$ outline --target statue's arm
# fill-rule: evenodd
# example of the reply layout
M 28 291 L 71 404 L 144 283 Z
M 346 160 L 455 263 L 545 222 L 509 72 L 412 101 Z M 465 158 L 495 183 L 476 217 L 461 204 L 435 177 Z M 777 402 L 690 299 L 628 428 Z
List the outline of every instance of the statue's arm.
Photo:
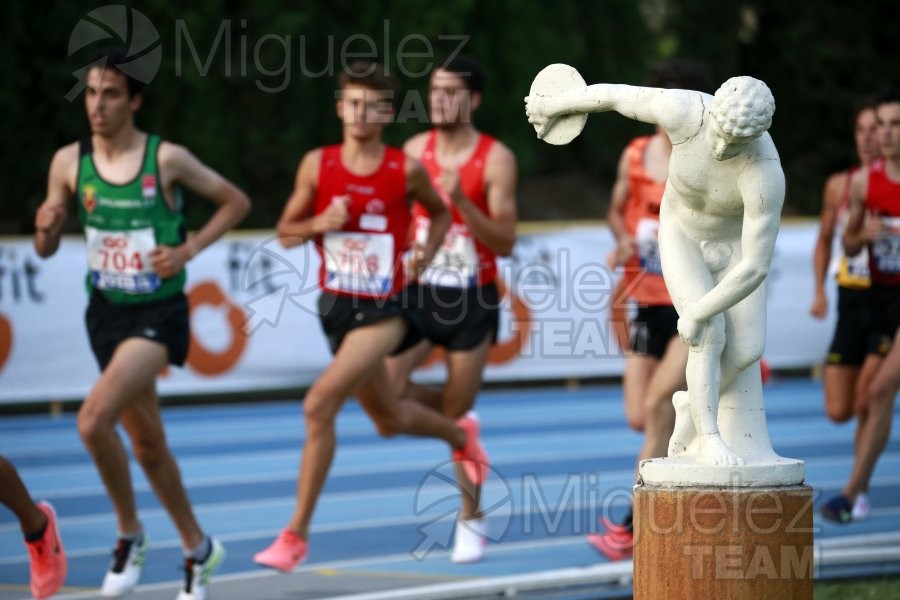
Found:
M 744 206 L 741 240 L 741 259 L 714 288 L 695 304 L 692 311 L 694 319 L 704 321 L 730 308 L 751 294 L 763 281 L 767 275 L 772 261 L 779 226 L 785 191 L 785 181 L 780 162 L 775 159 L 763 159 L 749 164 L 739 178 L 738 185 Z
M 695 91 L 641 87 L 618 84 L 594 84 L 582 89 L 573 90 L 554 96 L 530 96 L 526 98 L 526 113 L 534 124 L 535 119 L 551 119 L 561 115 L 613 111 L 632 119 L 661 126 L 677 144 L 699 131 L 704 111 L 705 94 Z

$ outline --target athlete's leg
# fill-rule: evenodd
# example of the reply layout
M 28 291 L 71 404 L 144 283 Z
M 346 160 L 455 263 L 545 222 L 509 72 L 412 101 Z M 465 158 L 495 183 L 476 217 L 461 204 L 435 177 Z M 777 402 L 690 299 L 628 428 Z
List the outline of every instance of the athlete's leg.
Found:
M 859 378 L 861 368 L 857 365 L 825 364 L 823 375 L 824 398 L 826 415 L 834 422 L 841 423 L 850 420 L 854 414 L 855 395 L 856 385 Z
M 146 401 L 145 391 L 153 386 L 157 375 L 167 363 L 167 349 L 163 344 L 140 338 L 129 338 L 119 344 L 110 362 L 103 372 L 79 410 L 77 422 L 80 435 L 86 448 L 93 458 L 116 513 L 119 531 L 122 535 L 141 531 L 141 525 L 137 516 L 127 454 L 115 427 L 125 409 L 137 402 Z
M 897 393 L 900 388 L 900 334 L 895 334 L 891 348 L 865 390 L 864 401 L 867 407 L 868 413 L 865 425 L 860 434 L 854 465 L 850 478 L 842 493 L 852 501 L 859 492 L 867 491 L 877 460 L 887 444 L 890 434 L 894 405 Z
M 880 369 L 885 357 L 879 354 L 868 354 L 865 358 L 861 368 L 854 393 L 853 413 L 856 417 L 856 427 L 854 441 L 854 456 L 856 461 L 862 455 L 862 446 L 866 438 L 866 433 L 870 430 L 867 426 L 870 415 L 868 408 L 868 396 L 867 391 L 868 383 L 872 381 Z M 868 485 L 865 486 L 860 492 L 868 492 Z
M 399 345 L 406 332 L 407 323 L 401 317 L 393 317 L 362 327 L 357 328 L 347 333 L 331 362 L 322 373 L 304 398 L 303 404 L 306 427 L 306 435 L 298 478 L 296 503 L 288 528 L 302 538 L 307 540 L 309 526 L 317 500 L 320 494 L 332 462 L 336 443 L 334 426 L 336 417 L 345 400 L 381 365 L 385 357 Z
M 385 362 L 392 389 L 397 390 L 399 397 L 413 399 L 435 410 L 441 411 L 441 399 L 442 395 L 440 389 L 432 387 L 420 385 L 410 381 L 410 376 L 417 366 L 422 363 L 434 349 L 434 345 L 424 338 L 417 344 L 400 354 L 388 357 Z
M 638 432 L 645 431 L 646 425 L 646 415 L 645 402 L 648 383 L 657 367 L 658 361 L 654 356 L 632 352 L 626 355 L 623 377 L 624 408 L 626 420 L 630 428 Z
M 646 423 L 644 443 L 638 459 L 638 466 L 641 460 L 666 456 L 668 443 L 674 427 L 675 413 L 672 401 L 673 394 L 686 386 L 685 372 L 688 356 L 688 348 L 677 335 L 670 340 L 665 352 L 648 384 L 645 398 L 645 415 Z
M 442 398 L 442 406 L 445 414 L 454 420 L 461 417 L 474 407 L 476 397 L 483 380 L 483 372 L 488 361 L 493 335 L 490 331 L 477 347 L 465 350 L 447 351 L 448 377 L 443 389 Z M 456 477 L 462 493 L 461 519 L 481 518 L 479 507 L 481 488 L 472 484 L 469 480 L 460 464 L 456 464 Z
M 15 467 L 5 458 L 0 455 L 0 502 L 14 513 L 19 521 L 21 530 L 25 534 L 31 534 L 43 529 L 48 520 L 46 515 L 38 508 L 21 479 Z
M 136 391 L 135 400 L 124 409 L 121 416 L 121 423 L 129 436 L 135 457 L 141 466 L 158 499 L 172 520 L 181 539 L 184 550 L 188 552 L 202 542 L 204 537 L 201 527 L 197 521 L 181 478 L 178 466 L 167 444 L 160 413 L 159 401 L 154 383 L 142 390 Z

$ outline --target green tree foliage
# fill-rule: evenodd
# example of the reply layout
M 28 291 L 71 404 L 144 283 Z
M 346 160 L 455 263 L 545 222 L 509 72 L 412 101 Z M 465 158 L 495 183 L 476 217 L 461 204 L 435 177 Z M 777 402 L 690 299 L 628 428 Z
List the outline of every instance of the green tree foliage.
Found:
M 155 24 L 163 53 L 161 69 L 148 88 L 138 125 L 182 144 L 249 192 L 256 206 L 246 226 L 271 227 L 289 193 L 300 156 L 313 147 L 338 141 L 341 133 L 334 112 L 334 77 L 353 57 L 374 59 L 386 64 L 407 85 L 397 123 L 388 129 L 387 140 L 396 144 L 427 126 L 427 72 L 437 59 L 460 49 L 484 62 L 489 79 L 485 101 L 475 118 L 480 128 L 501 138 L 518 153 L 523 179 L 580 171 L 594 180 L 610 178 L 627 139 L 650 128 L 613 115 L 594 115 L 578 140 L 561 149 L 538 142 L 524 116 L 522 101 L 535 74 L 552 61 L 574 65 L 589 82 L 640 83 L 647 69 L 657 60 L 679 55 L 708 62 L 719 79 L 742 72 L 762 78 L 772 87 L 778 107 L 772 132 L 788 172 L 791 204 L 808 213 L 817 210 L 819 189 L 828 172 L 853 160 L 848 116 L 855 97 L 897 84 L 894 5 L 886 0 L 844 4 L 797 0 L 782 3 L 774 0 L 578 0 L 551 2 L 534 0 L 352 1 L 286 3 L 273 0 L 199 0 L 189 3 L 149 0 L 132 5 Z M 0 148 L 7 198 L 0 206 L 0 232 L 30 232 L 33 212 L 45 193 L 47 168 L 55 149 L 88 133 L 81 96 L 71 103 L 64 98 L 76 80 L 71 73 L 85 64 L 84 52 L 68 56 L 69 37 L 78 20 L 100 4 L 56 3 L 51 11 L 16 2 L 9 5 L 0 44 L 0 71 L 5 83 L 0 93 L 6 143 Z M 189 219 L 193 225 L 209 208 L 190 202 Z

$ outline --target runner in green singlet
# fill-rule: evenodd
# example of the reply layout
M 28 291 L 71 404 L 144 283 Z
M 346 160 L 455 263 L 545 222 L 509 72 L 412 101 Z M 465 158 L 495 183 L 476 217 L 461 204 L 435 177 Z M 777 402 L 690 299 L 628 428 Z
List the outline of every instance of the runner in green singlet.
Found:
M 185 263 L 245 217 L 251 204 L 244 193 L 183 148 L 137 129 L 133 119 L 143 100 L 142 87 L 128 62 L 130 76 L 118 68 L 130 60 L 123 50 L 107 53 L 88 71 L 85 101 L 91 136 L 58 149 L 50 166 L 47 197 L 37 211 L 35 245 L 38 255 L 48 258 L 57 250 L 70 201 L 75 198 L 87 240 L 87 286 L 90 299 L 86 317 L 89 338 L 102 373 L 78 412 L 78 430 L 98 469 L 116 513 L 119 537 L 100 592 L 107 597 L 122 597 L 136 588 L 149 545 L 137 513 L 126 451 L 115 427 L 120 423 L 128 435 L 136 458 L 179 534 L 185 552 L 185 582 L 177 600 L 205 600 L 208 596 L 208 579 L 225 555 L 221 544 L 204 533 L 196 519 L 165 438 L 156 390 L 156 377 L 167 364 L 183 365 L 189 341 L 188 305 L 184 294 Z M 180 186 L 219 206 L 208 222 L 191 237 L 187 237 L 180 205 Z

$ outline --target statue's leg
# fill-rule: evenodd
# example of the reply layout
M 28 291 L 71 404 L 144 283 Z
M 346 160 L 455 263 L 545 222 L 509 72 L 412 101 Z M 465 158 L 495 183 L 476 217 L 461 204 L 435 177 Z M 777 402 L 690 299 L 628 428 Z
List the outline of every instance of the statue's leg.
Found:
M 678 456 L 687 453 L 692 444 L 696 438 L 696 427 L 693 422 L 690 399 L 687 391 L 678 391 L 674 393 L 672 400 L 675 411 L 675 420 L 673 428 L 673 432 L 670 438 L 668 446 L 668 456 Z
M 715 315 L 705 326 L 699 342 L 690 348 L 686 373 L 691 419 L 690 423 L 685 419 L 683 396 L 677 393 L 674 398 L 676 411 L 675 429 L 669 446 L 671 455 L 685 452 L 697 436 L 699 460 L 712 464 L 739 464 L 739 458 L 731 452 L 720 438 L 716 417 L 718 408 L 721 372 L 721 357 L 725 343 L 725 327 L 723 315 Z M 685 308 L 702 297 L 714 287 L 715 280 L 705 260 L 699 244 L 683 233 L 674 218 L 662 218 L 659 232 L 660 253 L 664 277 L 672 300 L 680 315 Z
M 726 346 L 722 358 L 722 389 L 719 409 L 718 422 L 723 438 L 732 449 L 743 457 L 763 459 L 775 456 L 770 443 L 767 432 L 759 362 L 764 351 L 766 324 L 766 286 L 765 281 L 746 298 L 725 313 Z

